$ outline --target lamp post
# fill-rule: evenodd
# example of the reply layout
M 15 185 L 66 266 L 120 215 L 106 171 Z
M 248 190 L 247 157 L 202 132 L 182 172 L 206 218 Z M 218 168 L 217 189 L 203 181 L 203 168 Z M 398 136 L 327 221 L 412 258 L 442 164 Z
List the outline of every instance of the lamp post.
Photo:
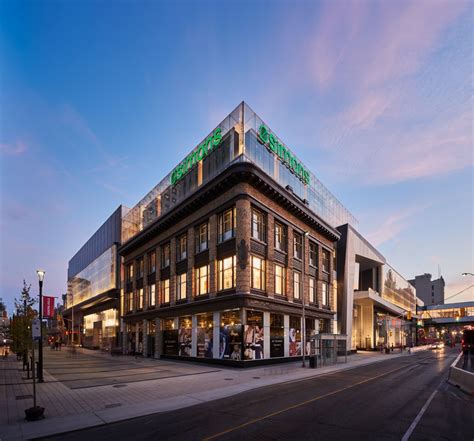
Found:
M 43 282 L 45 274 L 45 271 L 41 270 L 37 270 L 37 273 L 39 281 L 39 309 L 40 331 L 40 339 L 38 347 L 38 382 L 40 383 L 44 382 L 43 375 L 43 347 L 42 318 L 43 320 L 42 311 L 42 294 Z
M 306 237 L 309 237 L 309 232 L 305 231 L 303 235 L 302 242 L 302 282 L 303 286 L 302 301 L 302 367 L 305 368 L 305 363 L 306 341 L 306 333 L 305 310 L 305 245 Z

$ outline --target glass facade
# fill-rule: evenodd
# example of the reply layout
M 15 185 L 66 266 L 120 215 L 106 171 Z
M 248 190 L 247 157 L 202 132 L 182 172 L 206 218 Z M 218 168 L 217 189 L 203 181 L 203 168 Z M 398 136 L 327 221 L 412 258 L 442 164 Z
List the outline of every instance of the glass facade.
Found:
M 90 299 L 100 294 L 116 288 L 116 256 L 117 250 L 114 244 L 85 268 L 68 281 L 68 294 L 67 303 L 68 307 L 72 307 Z
M 387 264 L 384 264 L 382 268 L 383 278 L 382 293 L 382 297 L 395 305 L 408 311 L 415 311 L 416 298 L 415 291 L 412 285 L 399 274 L 391 267 Z
M 105 349 L 109 350 L 116 345 L 116 338 L 119 324 L 118 315 L 118 311 L 115 309 L 109 309 L 98 313 L 90 314 L 84 316 L 84 335 L 82 341 L 84 347 Z
M 124 243 L 190 195 L 233 163 L 239 161 L 254 163 L 283 187 L 290 189 L 303 201 L 307 203 L 309 208 L 333 227 L 347 223 L 354 225 L 358 222 L 352 215 L 310 171 L 307 180 L 302 180 L 290 164 L 302 164 L 291 152 L 291 163 L 285 162 L 259 140 L 257 134 L 260 126 L 265 123 L 251 109 L 247 104 L 242 103 L 220 123 L 217 129 L 205 138 L 182 163 L 192 159 L 192 164 L 187 164 L 186 172 L 176 180 L 176 173 L 171 172 L 166 176 L 134 207 L 122 217 L 122 239 Z M 216 130 L 220 129 L 221 139 L 218 145 L 211 147 L 206 155 L 199 154 Z M 288 152 L 293 151 L 275 137 L 278 143 Z

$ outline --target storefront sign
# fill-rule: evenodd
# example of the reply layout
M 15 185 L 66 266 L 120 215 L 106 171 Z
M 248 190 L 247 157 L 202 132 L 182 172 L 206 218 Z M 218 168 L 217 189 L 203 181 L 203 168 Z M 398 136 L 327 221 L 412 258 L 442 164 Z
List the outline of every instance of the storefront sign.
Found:
M 163 355 L 178 355 L 179 351 L 178 334 L 178 330 L 164 330 L 163 333 Z
M 279 143 L 275 135 L 269 131 L 269 129 L 263 124 L 259 127 L 258 134 L 258 140 L 267 147 L 267 149 L 277 156 L 304 184 L 310 184 L 310 174 L 285 146 Z
M 282 336 L 271 336 L 270 339 L 270 356 L 271 358 L 278 357 L 283 357 L 284 355 L 284 337 Z
M 218 147 L 222 139 L 221 128 L 217 127 L 212 134 L 207 137 L 203 143 L 202 143 L 192 152 L 175 168 L 171 174 L 171 184 L 174 185 L 178 182 L 198 163 L 210 154 L 214 149 Z

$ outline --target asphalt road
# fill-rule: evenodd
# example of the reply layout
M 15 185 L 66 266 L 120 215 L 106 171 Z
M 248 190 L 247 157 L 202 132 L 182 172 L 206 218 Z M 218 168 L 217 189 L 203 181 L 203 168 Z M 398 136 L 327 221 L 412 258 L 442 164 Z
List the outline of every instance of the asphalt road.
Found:
M 46 439 L 75 440 L 245 440 L 405 440 L 458 440 L 472 441 L 474 437 L 474 399 L 446 383 L 448 368 L 459 352 L 446 348 L 441 350 L 420 353 L 411 356 L 391 359 L 371 365 L 306 380 L 257 389 L 231 397 L 171 412 L 157 414 L 99 427 L 55 436 Z

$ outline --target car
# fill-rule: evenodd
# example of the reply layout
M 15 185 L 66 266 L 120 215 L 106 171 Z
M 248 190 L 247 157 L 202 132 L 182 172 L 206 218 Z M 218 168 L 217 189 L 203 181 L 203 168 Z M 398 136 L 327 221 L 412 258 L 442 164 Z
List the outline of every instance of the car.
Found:
M 463 330 L 463 334 L 461 342 L 462 350 L 465 355 L 469 352 L 474 353 L 474 328 L 467 328 Z
M 430 349 L 436 350 L 437 349 L 443 349 L 445 345 L 444 344 L 443 342 L 434 342 L 430 345 Z

